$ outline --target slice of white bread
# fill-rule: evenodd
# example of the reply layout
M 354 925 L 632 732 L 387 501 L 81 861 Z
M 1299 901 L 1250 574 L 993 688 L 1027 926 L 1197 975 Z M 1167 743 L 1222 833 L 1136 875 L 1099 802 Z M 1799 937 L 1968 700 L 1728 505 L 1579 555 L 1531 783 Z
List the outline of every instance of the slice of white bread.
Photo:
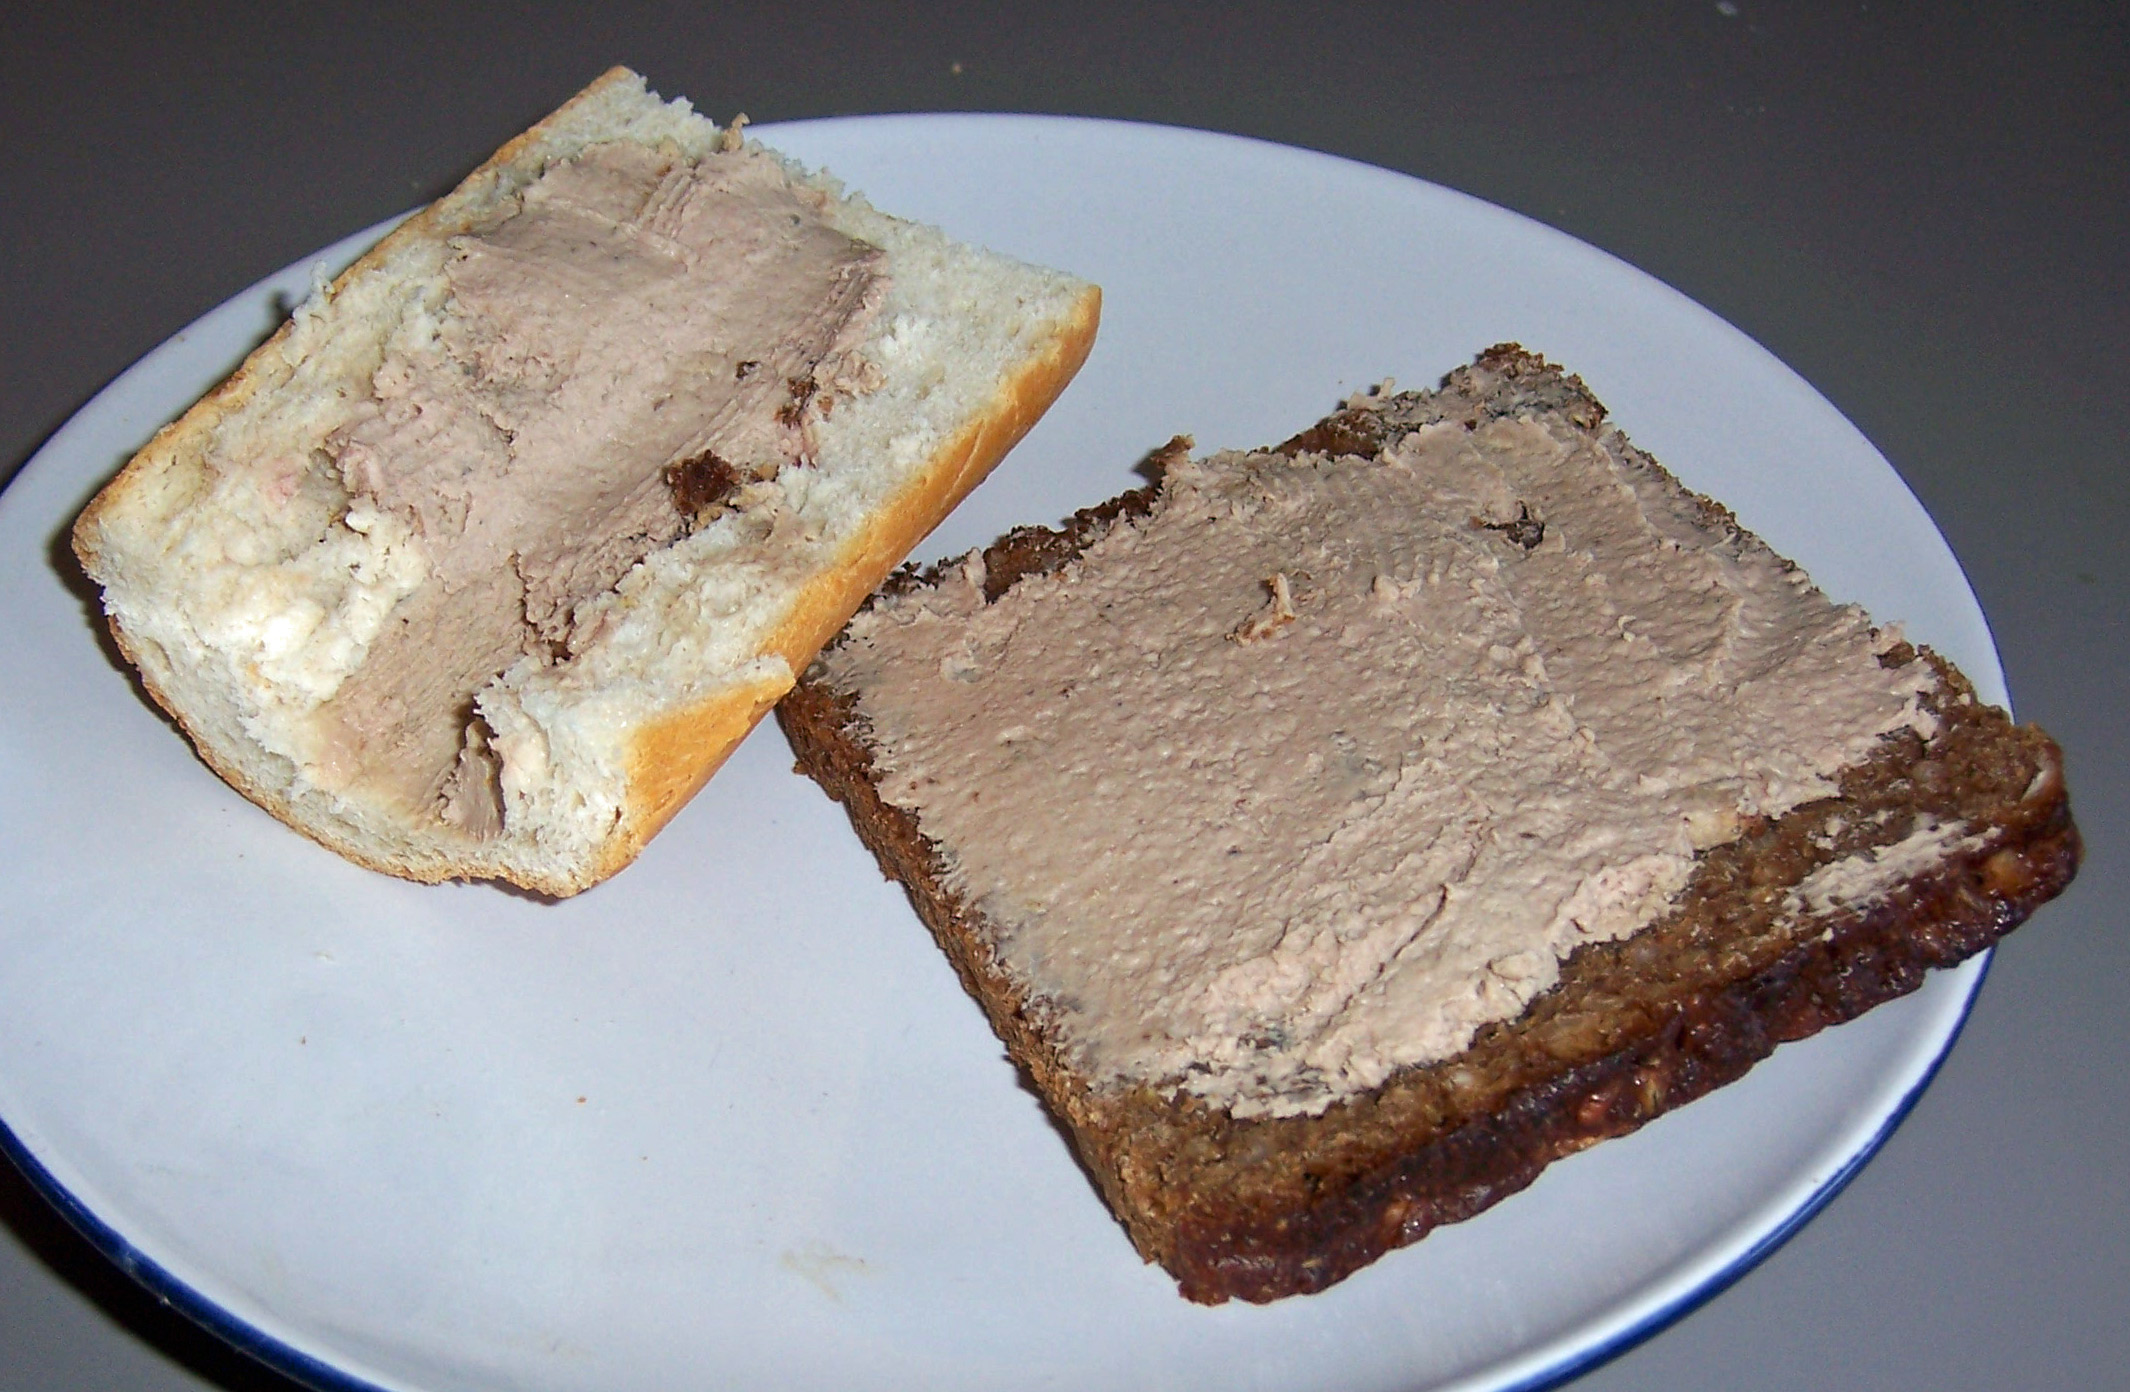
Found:
M 320 714 L 430 577 L 421 535 L 366 506 L 327 446 L 372 399 L 372 383 L 394 343 L 450 314 L 446 266 L 461 235 L 499 225 L 548 168 L 617 141 L 689 163 L 738 147 L 738 137 L 617 67 L 519 138 L 311 298 L 229 378 L 151 441 L 83 513 L 74 530 L 75 553 L 99 585 L 117 643 L 217 773 L 284 822 L 360 864 L 415 880 L 499 879 L 554 896 L 576 893 L 624 867 L 702 784 L 876 585 L 1016 443 L 1076 373 L 1093 341 L 1101 299 L 1094 285 L 954 242 L 938 230 L 885 216 L 822 175 L 784 163 L 783 174 L 834 231 L 880 249 L 881 291 L 853 349 L 869 380 L 822 403 L 804 400 L 807 455 L 638 563 L 576 612 L 581 642 L 509 662 L 470 697 L 494 777 L 502 826 L 471 832 L 421 804 L 337 774 L 321 751 Z

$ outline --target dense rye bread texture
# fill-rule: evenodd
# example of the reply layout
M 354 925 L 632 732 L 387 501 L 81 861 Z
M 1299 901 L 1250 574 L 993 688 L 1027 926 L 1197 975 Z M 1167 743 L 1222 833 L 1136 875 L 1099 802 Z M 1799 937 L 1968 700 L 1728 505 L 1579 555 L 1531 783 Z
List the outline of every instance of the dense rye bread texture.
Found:
M 1555 984 L 1515 1018 L 1483 1027 L 1461 1055 L 1401 1071 L 1380 1087 L 1311 1115 L 1243 1119 L 1180 1091 L 1095 1086 L 1069 1063 L 1022 982 L 1004 968 L 983 915 L 947 887 L 944 858 L 907 810 L 882 800 L 870 734 L 852 692 L 835 687 L 818 663 L 777 709 L 801 768 L 843 804 L 885 873 L 902 885 L 1018 1063 L 1059 1117 L 1142 1256 L 1169 1269 L 1192 1301 L 1265 1300 L 1320 1290 L 1440 1224 L 1469 1217 L 1526 1185 L 1550 1162 L 1650 1120 L 1742 1075 L 1779 1043 L 1807 1036 L 1917 988 L 1929 968 L 1952 965 L 1990 945 L 2070 881 L 2081 852 L 2054 743 L 1981 702 L 1948 663 L 1902 644 L 1881 660 L 1929 662 L 1939 678 L 1926 703 L 1941 720 L 1932 739 L 1901 730 L 1839 776 L 1839 796 L 1749 821 L 1741 838 L 1705 851 L 1664 917 L 1631 937 L 1576 948 Z M 1540 412 L 1595 430 L 1605 413 L 1577 379 L 1508 344 L 1450 377 L 1443 391 L 1354 404 L 1279 447 L 1282 451 L 1374 455 L 1393 436 L 1422 423 Z M 1893 842 L 1919 817 L 1962 821 L 1984 833 L 1868 902 L 1801 914 L 1784 902 L 1813 871 Z M 1078 514 L 1060 529 L 1022 528 L 984 552 L 986 598 L 995 599 L 1023 577 L 1062 568 L 1111 527 L 1156 505 L 1159 481 Z M 899 573 L 891 588 L 936 584 L 937 570 Z M 1699 500 L 1711 525 L 1736 527 L 1719 505 Z

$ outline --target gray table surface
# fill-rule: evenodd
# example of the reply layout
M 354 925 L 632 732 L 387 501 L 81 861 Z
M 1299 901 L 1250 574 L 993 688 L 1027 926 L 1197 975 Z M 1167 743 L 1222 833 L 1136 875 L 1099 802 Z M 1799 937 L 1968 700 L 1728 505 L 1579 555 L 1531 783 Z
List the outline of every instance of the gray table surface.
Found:
M 614 60 L 714 113 L 743 108 L 759 120 L 908 110 L 1013 110 L 1101 115 L 1238 132 L 1324 150 L 1422 176 L 1528 214 L 1611 251 L 1702 301 L 1803 373 L 1883 450 L 1941 525 L 1991 618 L 2019 710 L 2064 745 L 2089 859 L 2077 885 L 2009 941 L 1941 1077 L 1876 1161 L 1803 1233 L 1713 1301 L 1574 1385 L 1986 1389 L 2130 1386 L 2130 1202 L 2119 1152 L 2130 1127 L 2124 853 L 2129 847 L 2125 608 L 2130 572 L 2130 24 L 2117 6 L 2058 6 L 2046 13 L 1733 0 L 1716 3 L 1178 6 L 1081 2 L 1016 17 L 986 6 L 610 4 L 585 13 L 528 5 L 46 7 L 7 19 L 0 52 L 0 477 L 111 377 L 191 319 L 271 270 L 445 188 L 498 144 Z M 162 1391 L 293 1387 L 162 1308 L 80 1239 L 0 1163 L 0 1388 Z

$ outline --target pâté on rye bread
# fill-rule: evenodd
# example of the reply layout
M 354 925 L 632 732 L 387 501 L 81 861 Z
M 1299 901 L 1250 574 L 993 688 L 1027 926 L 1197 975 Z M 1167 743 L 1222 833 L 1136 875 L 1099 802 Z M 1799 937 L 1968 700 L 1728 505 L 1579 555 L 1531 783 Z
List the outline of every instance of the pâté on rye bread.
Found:
M 1060 529 L 1021 528 L 970 560 L 899 574 L 778 707 L 801 767 L 842 803 L 885 872 L 900 882 L 1016 1060 L 1057 1115 L 1142 1256 L 1167 1268 L 1194 1301 L 1265 1300 L 1322 1289 L 1440 1224 L 1468 1217 L 1527 1184 L 1552 1160 L 1633 1128 L 1740 1076 L 1778 1044 L 1854 1017 L 1991 944 L 2069 882 L 2080 855 L 2056 745 L 1980 701 L 1950 665 L 1827 603 L 1717 504 L 1689 492 L 1615 431 L 1581 381 L 1510 344 L 1451 374 L 1440 391 L 1358 400 L 1264 456 L 1187 465 L 1189 505 L 1225 506 L 1222 478 L 1279 482 L 1283 470 L 1345 487 L 1371 470 L 1429 467 L 1425 449 L 1542 430 L 1572 451 L 1591 452 L 1663 517 L 1798 601 L 1905 693 L 1907 708 L 1823 779 L 1782 790 L 1766 767 L 1746 809 L 1688 806 L 1676 884 L 1642 885 L 1648 921 L 1564 937 L 1540 987 L 1442 1053 L 1327 1086 L 1303 1073 L 1249 1075 L 1225 1096 L 1208 1065 L 1120 1072 L 1098 1046 L 1108 1024 L 1153 1035 L 1183 1016 L 1089 1023 L 1077 992 L 1101 989 L 1099 976 L 1059 976 L 1069 939 L 1029 937 L 1038 911 L 971 869 L 994 848 L 976 848 L 963 821 L 942 845 L 920 784 L 958 776 L 906 753 L 934 736 L 906 707 L 875 700 L 900 627 L 967 625 L 969 646 L 936 663 L 944 680 L 993 681 L 1015 645 L 1040 646 L 1049 631 L 1029 624 L 1004 639 L 977 624 L 1005 598 L 1028 586 L 1017 620 L 1065 606 L 1111 535 L 1154 528 L 1176 501 L 1180 450 L 1161 480 L 1078 514 Z M 1566 498 L 1533 492 L 1443 520 L 1442 536 L 1489 567 L 1552 564 L 1578 543 Z M 1270 653 L 1338 599 L 1328 563 L 1319 575 L 1267 576 L 1255 597 L 1195 623 L 1205 648 Z M 1042 743 L 1017 704 L 988 737 L 1055 755 L 1057 778 L 1044 784 L 1045 757 L 1030 759 L 1032 797 L 1061 807 L 1103 803 L 1085 768 Z M 1092 863 L 1164 834 L 1159 826 L 1120 823 L 1106 844 L 1070 820 L 1062 853 Z M 1159 668 L 1177 655 L 1139 650 L 1119 617 L 1116 641 L 1076 647 L 1073 665 Z M 1245 1013 L 1225 1055 L 1195 1035 L 1205 1056 L 1249 1060 L 1287 1048 L 1275 1021 Z M 1576 658 L 1540 647 L 1499 661 L 1537 690 Z M 1343 960 L 1334 951 L 1286 986 L 1301 1015 Z M 1382 579 L 1367 602 L 1406 605 L 1425 580 L 1409 570 Z M 1294 785 L 1366 771 L 1367 737 L 1345 765 L 1330 756 Z M 1624 624 L 1612 640 L 1683 644 L 1681 636 Z M 986 814 L 998 825 L 1036 820 L 1001 794 Z M 1155 699 L 1117 717 L 1169 733 Z M 1127 975 L 1161 975 L 1162 962 L 1130 956 Z M 1188 801 L 1190 787 L 1167 782 L 1150 801 Z M 1217 874 L 1191 883 L 1201 899 L 1225 893 Z M 1169 563 L 1152 551 L 1127 553 L 1149 573 Z M 1385 778 L 1370 773 L 1360 799 L 1384 797 Z M 968 724 L 984 730 L 983 701 L 972 695 Z
M 617 67 L 530 129 L 311 297 L 232 376 L 155 437 L 80 516 L 73 539 L 123 652 L 215 771 L 274 816 L 357 862 L 411 879 L 496 878 L 556 896 L 578 892 L 625 866 L 698 788 L 870 591 L 1035 422 L 1085 360 L 1100 316 L 1098 288 L 881 213 L 837 183 L 649 91 L 638 75 Z

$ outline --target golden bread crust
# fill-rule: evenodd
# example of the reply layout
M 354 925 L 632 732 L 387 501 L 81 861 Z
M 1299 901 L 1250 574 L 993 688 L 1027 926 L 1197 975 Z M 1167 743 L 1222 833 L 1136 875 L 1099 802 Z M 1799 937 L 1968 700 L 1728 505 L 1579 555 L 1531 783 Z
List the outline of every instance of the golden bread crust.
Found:
M 626 866 L 702 785 L 876 586 L 1032 426 L 1075 374 L 1091 348 L 1099 320 L 1100 291 L 1089 285 L 1049 341 L 1034 349 L 980 411 L 940 447 L 918 475 L 878 509 L 831 563 L 808 581 L 755 656 L 781 659 L 788 669 L 781 678 L 739 683 L 703 701 L 654 715 L 626 737 L 626 784 L 621 815 L 588 857 L 569 875 L 500 866 L 492 859 L 446 846 L 390 854 L 298 801 L 300 787 L 273 786 L 242 766 L 172 690 L 168 657 L 113 612 L 108 626 L 151 697 L 176 721 L 210 769 L 286 825 L 358 864 L 400 877 L 430 883 L 456 878 L 500 878 L 537 892 L 560 896 L 577 893 Z M 155 435 L 83 510 L 72 529 L 72 547 L 87 573 L 106 585 L 130 564 L 124 532 L 129 519 L 170 515 L 213 484 L 206 447 L 225 419 L 292 377 L 292 319 L 248 355 L 233 373 Z M 615 66 L 534 126 L 513 138 L 442 199 L 413 215 L 333 280 L 335 296 L 362 277 L 391 265 L 398 249 L 455 236 L 493 206 L 499 180 L 535 173 L 553 134 L 614 88 L 641 83 L 630 69 Z

